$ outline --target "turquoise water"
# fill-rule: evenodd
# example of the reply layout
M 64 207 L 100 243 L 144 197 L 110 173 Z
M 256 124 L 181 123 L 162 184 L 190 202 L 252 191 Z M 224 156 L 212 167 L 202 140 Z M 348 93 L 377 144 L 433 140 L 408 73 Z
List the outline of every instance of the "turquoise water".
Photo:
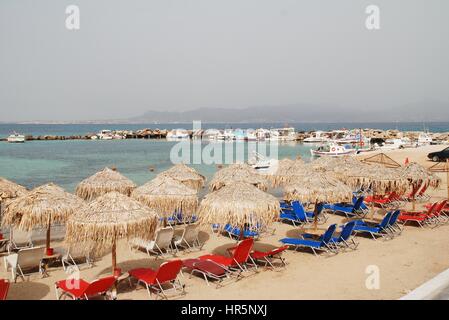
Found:
M 49 182 L 53 182 L 72 192 L 80 181 L 107 166 L 114 166 L 123 174 L 139 185 L 143 184 L 162 171 L 174 165 L 170 160 L 170 151 L 177 142 L 170 142 L 163 140 L 143 140 L 123 140 L 101 141 L 76 140 L 66 141 L 32 141 L 21 144 L 0 143 L 0 176 L 10 179 L 30 188 Z M 278 144 L 278 152 L 279 158 L 289 157 L 294 158 L 298 155 L 309 159 L 311 146 L 297 143 Z M 192 166 L 209 179 L 216 170 L 216 164 L 193 164 Z M 247 150 L 248 143 L 244 143 L 245 159 L 248 157 Z M 209 143 L 205 142 L 200 145 L 203 149 Z M 154 166 L 154 173 L 149 170 L 149 166 Z M 224 145 L 229 143 L 217 143 L 217 145 Z M 193 154 L 191 150 L 191 159 Z M 230 144 L 235 147 L 234 143 Z

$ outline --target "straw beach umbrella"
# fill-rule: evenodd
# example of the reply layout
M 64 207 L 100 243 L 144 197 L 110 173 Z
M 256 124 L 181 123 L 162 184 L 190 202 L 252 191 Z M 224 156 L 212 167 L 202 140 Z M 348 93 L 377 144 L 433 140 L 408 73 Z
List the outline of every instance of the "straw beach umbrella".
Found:
M 125 195 L 130 195 L 132 191 L 136 186 L 132 181 L 121 174 L 115 170 L 106 167 L 106 168 L 90 177 L 87 178 L 79 183 L 76 189 L 75 193 L 81 198 L 88 201 L 92 200 L 99 196 L 112 191 L 116 191 Z
M 201 224 L 206 225 L 217 223 L 223 224 L 230 224 L 241 229 L 241 230 L 247 226 L 253 226 L 259 223 L 263 225 L 268 225 L 277 219 L 280 209 L 279 201 L 273 196 L 265 192 L 250 184 L 239 182 L 225 186 L 205 196 L 201 203 L 198 211 Z
M 287 185 L 284 189 L 284 199 L 288 201 L 300 201 L 304 203 L 315 203 L 315 213 L 317 212 L 317 205 L 323 203 L 350 202 L 352 199 L 352 190 L 351 188 L 334 177 L 330 173 L 316 172 L 310 172 L 299 177 L 295 183 Z M 317 215 L 315 214 L 315 230 L 317 227 Z
M 6 202 L 10 201 L 15 198 L 25 195 L 28 192 L 26 188 L 20 185 L 6 179 L 0 177 L 0 218 L 1 218 L 3 210 L 3 206 Z
M 438 188 L 441 182 L 441 179 L 427 169 L 421 165 L 415 162 L 411 162 L 406 165 L 402 170 L 404 176 L 409 182 L 413 189 L 412 210 L 415 210 L 415 193 L 423 184 L 428 185 L 434 188 Z
M 47 228 L 46 243 L 47 250 L 50 247 L 50 229 L 52 224 L 65 223 L 68 217 L 77 211 L 82 209 L 85 204 L 83 200 L 74 195 L 67 192 L 57 185 L 51 183 L 36 188 L 22 196 L 15 199 L 6 204 L 2 221 L 2 225 L 11 226 L 16 226 L 20 229 L 26 231 L 30 231 L 34 228 L 39 227 Z
M 184 214 L 193 214 L 198 206 L 198 198 L 196 190 L 190 188 L 178 181 L 168 176 L 157 176 L 156 178 L 137 188 L 132 192 L 131 197 L 145 205 L 155 210 L 159 214 L 166 218 L 176 212 L 181 212 Z
M 179 181 L 185 185 L 190 188 L 198 191 L 204 187 L 205 182 L 206 178 L 200 174 L 194 169 L 186 165 L 181 163 L 182 164 L 177 164 L 169 169 L 159 174 L 159 176 L 168 176 L 174 179 Z
M 286 184 L 291 182 L 299 175 L 303 174 L 306 169 L 304 161 L 302 159 L 298 159 L 292 160 L 287 158 L 279 161 L 277 170 L 273 174 L 268 176 L 268 179 L 271 180 L 273 187 L 278 187 Z
M 94 200 L 88 203 L 86 207 L 70 217 L 67 223 L 67 229 L 65 241 L 69 247 L 83 246 L 80 248 L 88 252 L 92 250 L 98 253 L 102 253 L 110 249 L 112 250 L 112 267 L 113 273 L 116 269 L 116 244 L 118 239 L 125 238 L 129 239 L 134 237 L 149 240 L 153 238 L 156 228 L 158 220 L 157 215 L 154 211 L 135 200 L 117 192 L 111 192 L 98 197 Z M 89 248 L 90 244 L 95 247 Z
M 210 183 L 210 190 L 213 191 L 217 190 L 227 185 L 236 183 L 237 182 L 241 182 L 253 185 L 262 190 L 265 191 L 268 189 L 266 177 L 261 175 L 254 169 L 250 166 L 246 164 L 232 164 L 227 167 L 220 170 L 216 172 L 213 178 Z

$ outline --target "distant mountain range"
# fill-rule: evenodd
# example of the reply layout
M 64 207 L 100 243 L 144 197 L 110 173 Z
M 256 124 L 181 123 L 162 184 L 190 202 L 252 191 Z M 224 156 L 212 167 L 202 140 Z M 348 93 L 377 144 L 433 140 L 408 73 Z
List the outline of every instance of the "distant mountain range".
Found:
M 239 109 L 235 108 L 201 108 L 185 111 L 148 111 L 139 116 L 121 119 L 99 119 L 79 121 L 28 121 L 20 123 L 82 124 L 97 123 L 112 124 L 139 123 L 187 123 L 197 120 L 207 123 L 336 123 L 403 122 L 449 122 L 449 103 L 437 101 L 424 101 L 417 103 L 412 103 L 392 108 L 384 107 L 369 108 L 361 106 L 360 108 L 350 108 L 339 106 L 330 106 L 307 104 L 276 106 L 256 106 Z
M 192 110 L 176 112 L 170 111 L 149 111 L 140 116 L 127 119 L 131 122 L 141 122 L 145 123 L 152 122 L 166 123 L 185 122 L 190 122 L 194 120 L 200 120 L 204 122 L 215 123 L 251 123 L 284 122 L 294 123 L 295 122 L 397 122 L 418 122 L 449 121 L 449 103 L 433 102 L 431 104 L 427 103 L 422 103 L 410 104 L 395 108 L 380 108 L 368 109 L 366 108 L 352 109 L 334 106 L 302 105 L 249 107 L 241 109 L 211 108 L 200 108 Z

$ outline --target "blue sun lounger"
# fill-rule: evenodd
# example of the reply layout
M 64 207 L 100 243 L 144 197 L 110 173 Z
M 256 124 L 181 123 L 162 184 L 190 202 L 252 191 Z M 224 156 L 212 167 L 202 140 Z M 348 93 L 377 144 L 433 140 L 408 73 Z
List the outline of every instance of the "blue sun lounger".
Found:
M 281 222 L 286 220 L 292 222 L 295 227 L 298 224 L 313 222 L 315 216 L 314 212 L 307 212 L 301 203 L 295 200 L 292 204 L 292 210 L 282 210 L 280 216 Z M 323 209 L 323 205 L 319 204 L 317 209 L 319 216 Z M 319 222 L 326 222 L 324 217 L 324 221 L 322 217 L 318 216 Z
M 234 227 L 229 224 L 226 224 L 223 230 L 224 231 L 230 236 L 228 237 L 240 239 L 241 232 L 240 228 Z M 252 238 L 256 239 L 259 238 L 259 234 L 258 232 L 253 230 L 245 229 L 243 232 L 243 237 L 246 238 Z
M 388 238 L 392 238 L 393 236 L 390 225 L 390 222 L 393 212 L 387 212 L 384 217 L 380 223 L 376 225 L 372 225 L 362 220 L 357 220 L 354 229 L 355 234 L 362 233 L 367 233 L 371 235 L 374 240 L 376 240 L 376 236 L 379 236 L 385 239 Z
M 317 251 L 323 251 L 327 253 L 331 253 L 332 252 L 336 253 L 337 252 L 333 244 L 332 239 L 334 233 L 336 229 L 336 224 L 332 224 L 321 237 L 317 240 L 308 239 L 292 238 L 284 238 L 279 241 L 298 250 L 297 249 L 301 248 L 310 248 L 317 257 Z
M 357 249 L 358 245 L 355 241 L 353 237 L 353 233 L 356 223 L 356 221 L 351 221 L 342 226 L 341 227 L 342 231 L 341 231 L 340 235 L 332 237 L 331 241 L 334 246 L 338 249 L 344 248 L 342 249 L 344 249 L 348 248 L 353 250 Z M 303 234 L 302 236 L 305 238 L 311 238 L 314 236 L 310 234 Z M 324 237 L 320 235 L 319 240 L 320 240 Z
M 344 214 L 348 218 L 358 215 L 360 215 L 365 216 L 368 211 L 368 209 L 364 203 L 364 197 L 362 196 L 358 198 L 353 197 L 353 204 L 346 204 L 342 203 L 334 204 L 328 204 L 324 205 L 324 209 L 331 212 L 335 213 L 336 212 L 340 212 Z M 362 209 L 362 205 L 366 208 L 367 209 Z

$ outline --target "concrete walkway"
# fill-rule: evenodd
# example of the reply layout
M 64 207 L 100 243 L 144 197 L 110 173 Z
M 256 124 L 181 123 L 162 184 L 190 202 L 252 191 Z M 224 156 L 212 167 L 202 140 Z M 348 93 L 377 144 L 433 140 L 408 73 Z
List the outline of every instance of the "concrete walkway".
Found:
M 401 300 L 449 300 L 449 268 L 432 279 L 428 281 L 400 299 Z

